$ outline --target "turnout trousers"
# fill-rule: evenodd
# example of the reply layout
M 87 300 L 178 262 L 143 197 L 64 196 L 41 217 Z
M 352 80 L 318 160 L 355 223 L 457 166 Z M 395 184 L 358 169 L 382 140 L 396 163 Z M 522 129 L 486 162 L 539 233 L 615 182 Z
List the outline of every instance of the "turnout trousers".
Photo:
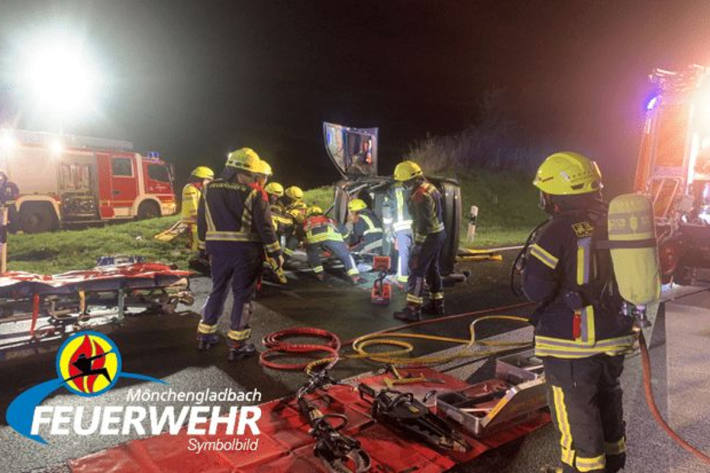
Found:
M 624 356 L 598 355 L 580 359 L 565 359 L 550 357 L 543 358 L 548 390 L 548 402 L 559 439 L 563 472 L 568 473 L 584 472 L 603 473 L 615 473 L 624 467 L 626 455 L 625 438 L 625 425 L 623 420 L 622 391 L 619 379 L 623 370 Z
M 413 236 L 411 229 L 407 229 L 405 230 L 400 230 L 395 232 L 395 239 L 397 247 L 397 264 L 396 277 L 399 282 L 407 282 L 409 274 L 409 264 L 410 250 L 412 246 Z
M 407 284 L 407 306 L 417 310 L 423 305 L 424 299 L 425 280 L 428 286 L 433 301 L 444 300 L 443 284 L 440 272 L 440 257 L 446 237 L 446 232 L 442 231 L 437 233 L 429 234 L 421 244 L 413 244 L 409 258 L 409 276 Z
M 342 263 L 348 276 L 355 276 L 359 273 L 354 260 L 350 253 L 346 244 L 342 241 L 327 240 L 319 243 L 308 244 L 306 249 L 308 262 L 311 267 L 316 274 L 322 273 L 324 270 L 321 259 L 320 253 L 324 250 L 330 252 L 338 258 Z
M 203 308 L 203 316 L 198 328 L 198 334 L 216 334 L 218 320 L 222 314 L 228 291 L 231 286 L 234 301 L 231 312 L 230 330 L 227 334 L 228 343 L 241 342 L 248 339 L 250 335 L 249 323 L 253 310 L 253 300 L 255 292 L 263 267 L 263 247 L 260 243 L 244 242 L 207 242 L 207 248 L 211 262 L 212 288 Z

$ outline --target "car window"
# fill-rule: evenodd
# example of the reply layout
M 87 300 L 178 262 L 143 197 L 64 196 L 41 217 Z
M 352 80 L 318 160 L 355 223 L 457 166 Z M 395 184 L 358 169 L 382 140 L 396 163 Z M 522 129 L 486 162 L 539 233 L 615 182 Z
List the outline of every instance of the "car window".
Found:
M 148 174 L 150 178 L 157 181 L 166 182 L 170 182 L 170 178 L 168 170 L 165 166 L 154 164 L 150 164 L 148 167 Z
M 118 176 L 131 177 L 133 176 L 131 159 L 127 158 L 112 158 L 112 176 Z

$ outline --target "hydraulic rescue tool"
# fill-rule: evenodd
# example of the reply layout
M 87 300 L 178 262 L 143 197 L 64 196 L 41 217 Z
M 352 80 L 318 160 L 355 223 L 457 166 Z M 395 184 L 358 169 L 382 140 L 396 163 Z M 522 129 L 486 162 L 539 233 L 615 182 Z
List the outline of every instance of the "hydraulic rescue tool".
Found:
M 324 390 L 331 385 L 338 384 L 325 369 L 309 373 L 309 381 L 300 388 L 297 393 L 297 401 L 300 412 L 307 420 L 311 428 L 309 433 L 315 440 L 314 455 L 321 460 L 330 473 L 364 473 L 370 470 L 371 460 L 369 455 L 361 447 L 360 442 L 340 432 L 348 423 L 347 416 L 337 413 L 330 413 L 324 414 L 305 397 L 320 389 Z
M 398 432 L 406 438 L 414 438 L 437 449 L 461 452 L 467 452 L 471 447 L 459 432 L 455 430 L 448 422 L 431 413 L 428 407 L 414 398 L 414 394 L 387 389 L 383 389 L 378 393 L 369 385 L 362 383 L 358 385 L 358 390 L 362 399 L 372 404 L 371 413 L 374 418 L 389 428 Z

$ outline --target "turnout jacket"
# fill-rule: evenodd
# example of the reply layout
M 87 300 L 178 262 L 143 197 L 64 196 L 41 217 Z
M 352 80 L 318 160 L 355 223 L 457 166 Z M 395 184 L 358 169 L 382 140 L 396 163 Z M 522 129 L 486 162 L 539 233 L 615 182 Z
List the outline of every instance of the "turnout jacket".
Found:
M 595 242 L 608 239 L 606 215 L 597 216 L 585 211 L 577 211 L 555 216 L 539 229 L 528 248 L 522 276 L 523 291 L 529 299 L 539 304 L 530 321 L 535 327 L 535 348 L 537 356 L 549 356 L 569 359 L 590 357 L 598 354 L 619 355 L 630 350 L 634 341 L 631 318 L 621 314 L 621 298 L 616 293 L 609 251 L 595 248 Z
M 289 214 L 284 206 L 280 203 L 270 204 L 271 217 L 273 225 L 277 235 L 289 235 L 293 232 L 294 226 L 294 218 Z
M 271 256 L 278 256 L 280 252 L 280 247 L 276 238 L 267 196 L 261 187 L 257 184 L 244 184 L 217 179 L 206 186 L 198 208 L 198 238 L 206 242 L 208 253 L 212 253 L 227 244 L 250 242 L 262 243 L 267 253 Z
M 187 183 L 182 190 L 181 215 L 181 221 L 187 224 L 195 224 L 197 221 L 197 215 L 199 203 L 202 195 L 201 183 Z
M 352 230 L 347 237 L 351 246 L 362 241 L 369 243 L 373 241 L 382 239 L 383 230 L 382 225 L 378 217 L 370 209 L 365 209 L 358 212 L 358 219 L 353 225 Z
M 413 222 L 412 227 L 415 244 L 422 244 L 428 235 L 438 233 L 444 231 L 442 203 L 442 197 L 436 186 L 425 180 L 413 190 L 408 202 L 409 210 L 413 218 Z
M 336 223 L 331 219 L 323 215 L 313 215 L 313 216 L 306 218 L 303 224 L 303 232 L 305 236 L 305 244 L 310 245 L 319 244 L 326 241 L 330 241 L 343 242 L 343 235 L 338 231 Z
M 394 232 L 408 230 L 411 231 L 412 225 L 412 218 L 409 209 L 408 202 L 411 194 L 402 184 L 396 184 L 391 187 L 386 197 L 386 206 L 391 209 L 390 212 L 392 216 L 393 228 Z

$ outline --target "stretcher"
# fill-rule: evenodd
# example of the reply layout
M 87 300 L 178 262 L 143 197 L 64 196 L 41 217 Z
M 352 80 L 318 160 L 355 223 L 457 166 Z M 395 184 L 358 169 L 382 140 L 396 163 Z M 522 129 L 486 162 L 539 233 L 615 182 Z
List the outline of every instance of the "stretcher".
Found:
M 430 368 L 401 369 L 401 376 L 422 376 L 426 378 L 423 382 L 406 386 L 405 404 L 393 402 L 391 411 L 387 410 L 392 396 L 385 383 L 390 373 L 368 374 L 339 383 L 326 375 L 315 373 L 296 395 L 261 404 L 260 435 L 248 434 L 236 437 L 243 445 L 259 445 L 254 451 L 204 450 L 198 453 L 188 448 L 195 442 L 234 442 L 235 436 L 218 435 L 187 435 L 185 428 L 176 435 L 166 434 L 132 441 L 69 461 L 68 466 L 75 473 L 99 473 L 109 469 L 115 473 L 147 471 L 157 472 L 180 471 L 186 473 L 207 471 L 248 473 L 267 472 L 314 473 L 443 473 L 456 465 L 473 461 L 485 452 L 522 437 L 548 423 L 551 418 L 544 408 L 545 401 L 515 405 L 515 398 L 511 397 L 509 408 L 514 407 L 520 415 L 498 423 L 497 428 L 477 436 L 438 415 L 436 403 L 437 396 L 444 393 L 465 391 L 472 386 L 461 380 Z M 436 417 L 433 427 L 442 431 L 453 429 L 463 448 L 440 448 L 427 441 L 428 432 L 418 436 L 409 435 L 406 429 L 419 429 L 430 417 Z M 397 417 L 412 412 L 412 406 L 418 409 L 417 417 L 403 432 L 395 425 Z M 375 406 L 371 397 L 361 395 L 363 387 L 381 397 L 381 402 Z
M 174 313 L 179 303 L 191 305 L 194 299 L 189 287 L 190 271 L 183 271 L 162 263 L 145 262 L 139 257 L 101 257 L 93 269 L 71 271 L 55 275 L 43 275 L 11 270 L 0 276 L 0 324 L 18 324 L 24 332 L 3 333 L 0 339 L 0 351 L 5 347 L 2 341 L 27 336 L 29 341 L 35 341 L 43 337 L 65 333 L 70 328 L 77 330 L 90 323 L 93 318 L 106 317 L 106 312 L 114 311 L 118 320 L 122 319 L 127 310 L 158 310 L 164 313 Z M 44 325 L 38 327 L 40 319 Z

